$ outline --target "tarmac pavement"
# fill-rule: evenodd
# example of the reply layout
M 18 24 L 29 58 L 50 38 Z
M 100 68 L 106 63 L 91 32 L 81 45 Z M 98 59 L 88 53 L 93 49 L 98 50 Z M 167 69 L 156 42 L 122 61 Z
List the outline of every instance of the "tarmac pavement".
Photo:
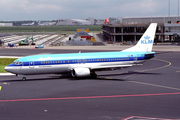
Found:
M 43 48 L 41 49 L 50 49 L 65 50 L 94 50 L 94 51 L 98 50 L 107 51 L 107 50 L 116 51 L 122 50 L 135 46 L 133 45 L 121 45 L 118 43 L 116 44 L 107 44 L 104 46 L 54 46 L 52 47 L 46 46 Z M 166 43 L 157 43 L 157 45 L 154 44 L 153 47 L 153 51 L 180 51 L 180 46 L 176 44 Z M 25 46 L 22 48 L 0 48 L 0 50 L 3 49 L 35 49 L 34 46 Z
M 130 116 L 138 116 L 159 118 L 180 119 L 180 79 L 179 81 L 180 73 L 180 62 L 179 64 L 180 57 L 179 46 L 171 45 L 154 45 L 153 50 L 159 53 L 164 53 L 162 54 L 156 54 L 154 58 L 145 62 L 142 66 L 137 66 L 131 67 L 121 70 L 107 71 L 97 72 L 99 78 L 95 79 L 90 78 L 78 79 L 66 76 L 51 76 L 47 75 L 29 76 L 27 77 L 27 81 L 23 81 L 14 75 L 7 73 L 0 77 L 0 119 L 5 120 L 30 120 L 34 119 L 43 120 L 55 119 L 70 120 L 118 120 L 126 118 L 129 120 Z M 79 51 L 86 52 L 115 51 L 131 47 L 132 46 L 108 45 L 106 46 L 69 46 L 56 49 L 52 48 L 44 49 L 18 49 L 14 48 L 4 49 L 0 48 L 0 56 L 10 56 L 19 57 L 36 54 L 70 53 Z M 175 52 L 168 52 L 170 51 L 177 51 Z

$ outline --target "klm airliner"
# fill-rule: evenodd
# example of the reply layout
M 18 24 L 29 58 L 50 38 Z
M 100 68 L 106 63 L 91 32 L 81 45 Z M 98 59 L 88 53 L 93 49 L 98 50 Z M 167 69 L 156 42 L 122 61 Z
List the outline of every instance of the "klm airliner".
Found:
M 26 80 L 26 76 L 28 75 L 45 74 L 57 74 L 70 73 L 74 77 L 86 77 L 91 76 L 95 77 L 97 76 L 95 72 L 99 70 L 103 70 L 121 68 L 128 67 L 143 63 L 143 62 L 154 57 L 155 52 L 152 52 L 152 49 L 156 30 L 157 24 L 158 23 L 151 23 L 147 30 L 146 31 L 136 45 L 132 47 L 122 51 L 112 52 L 105 52 L 83 53 L 78 53 L 60 54 L 56 54 L 36 55 L 19 58 L 9 65 L 5 67 L 5 70 L 14 74 L 16 74 L 16 76 L 22 76 L 22 80 Z

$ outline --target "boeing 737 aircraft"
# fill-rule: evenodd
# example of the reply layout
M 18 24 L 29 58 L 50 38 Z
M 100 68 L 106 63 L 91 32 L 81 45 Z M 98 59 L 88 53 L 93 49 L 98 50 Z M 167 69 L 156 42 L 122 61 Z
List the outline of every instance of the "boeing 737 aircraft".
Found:
M 74 77 L 83 77 L 92 76 L 96 77 L 96 75 L 95 71 L 107 69 L 130 67 L 131 66 L 142 63 L 146 60 L 154 57 L 155 52 L 152 52 L 152 48 L 154 40 L 157 24 L 158 23 L 151 23 L 147 30 L 146 31 L 136 45 L 128 49 L 122 51 L 112 52 L 105 52 L 83 53 L 78 53 L 60 54 L 56 54 L 36 55 L 19 58 L 9 65 L 5 67 L 5 70 L 14 74 L 16 74 L 16 76 L 22 76 L 22 80 L 26 80 L 26 75 L 45 74 L 55 74 L 70 73 Z

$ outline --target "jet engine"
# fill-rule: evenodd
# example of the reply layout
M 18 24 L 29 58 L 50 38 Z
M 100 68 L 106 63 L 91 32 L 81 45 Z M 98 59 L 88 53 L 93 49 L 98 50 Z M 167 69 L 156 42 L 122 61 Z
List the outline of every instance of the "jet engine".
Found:
M 85 77 L 90 76 L 90 69 L 88 68 L 75 68 L 71 70 L 71 75 L 74 77 Z

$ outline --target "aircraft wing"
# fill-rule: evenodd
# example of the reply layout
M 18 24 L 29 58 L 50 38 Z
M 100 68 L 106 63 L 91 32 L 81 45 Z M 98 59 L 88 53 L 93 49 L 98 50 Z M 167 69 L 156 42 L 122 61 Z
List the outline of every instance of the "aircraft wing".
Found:
M 128 64 L 130 65 L 117 65 L 103 66 L 92 66 L 91 69 L 93 70 L 100 69 L 113 68 L 121 68 L 130 67 L 134 65 L 132 64 Z

